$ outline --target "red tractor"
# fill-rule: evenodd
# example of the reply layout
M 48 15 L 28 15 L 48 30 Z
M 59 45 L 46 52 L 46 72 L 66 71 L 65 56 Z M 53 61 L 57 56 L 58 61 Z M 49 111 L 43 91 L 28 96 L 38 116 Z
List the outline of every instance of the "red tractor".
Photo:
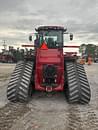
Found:
M 83 65 L 77 63 L 77 57 L 75 52 L 75 54 L 71 53 L 63 53 L 63 48 L 67 46 L 64 46 L 63 37 L 64 34 L 67 34 L 66 30 L 62 27 L 58 26 L 41 26 L 36 29 L 37 35 L 36 33 L 37 38 L 34 44 L 35 52 L 32 58 L 28 60 L 21 61 L 17 63 L 14 71 L 12 74 L 7 90 L 7 99 L 13 102 L 18 102 L 16 101 L 23 102 L 28 101 L 29 99 L 32 95 L 34 90 L 45 91 L 45 92 L 60 91 L 64 91 L 64 92 L 69 103 L 80 103 L 84 104 L 89 103 L 91 95 L 89 84 L 86 75 Z M 74 39 L 72 34 L 70 34 L 70 35 L 70 40 Z M 32 36 L 30 36 L 29 38 L 30 42 L 32 40 Z

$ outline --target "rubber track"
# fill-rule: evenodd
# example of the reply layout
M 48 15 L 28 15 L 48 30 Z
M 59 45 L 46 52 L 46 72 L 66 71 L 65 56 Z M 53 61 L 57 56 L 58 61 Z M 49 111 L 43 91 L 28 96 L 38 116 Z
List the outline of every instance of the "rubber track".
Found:
M 74 103 L 78 102 L 84 104 L 89 103 L 91 95 L 90 88 L 87 78 L 84 68 L 84 66 L 78 63 L 71 62 L 67 62 L 66 64 L 67 82 L 68 86 L 67 84 L 67 92 L 66 92 L 67 94 L 67 98 L 70 103 Z
M 81 95 L 80 102 L 83 103 L 88 103 L 90 101 L 91 95 L 90 87 L 88 81 L 84 68 L 84 66 L 78 63 L 77 64 L 77 70 L 79 78 L 81 89 Z
M 7 96 L 8 100 L 13 101 L 11 102 L 16 102 L 18 101 L 23 102 L 28 101 L 29 97 L 29 88 L 31 79 L 33 66 L 33 62 L 27 62 L 21 61 L 17 63 L 16 66 L 16 67 L 13 73 L 12 74 L 10 81 L 7 88 Z

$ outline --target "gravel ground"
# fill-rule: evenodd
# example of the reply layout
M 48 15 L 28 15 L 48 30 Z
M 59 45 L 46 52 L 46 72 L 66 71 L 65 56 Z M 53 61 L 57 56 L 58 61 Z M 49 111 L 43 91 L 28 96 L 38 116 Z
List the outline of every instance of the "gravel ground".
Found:
M 68 104 L 65 98 L 63 93 L 53 93 L 49 94 L 41 92 L 38 92 L 34 94 L 31 101 L 27 104 L 21 104 L 17 103 L 13 104 L 14 103 L 9 103 L 6 98 L 6 88 L 11 74 L 13 70 L 15 65 L 5 64 L 0 64 L 0 130 L 98 130 L 98 64 L 94 64 L 90 66 L 86 65 L 85 66 L 88 78 L 91 88 L 91 93 L 92 95 L 90 103 L 87 105 L 73 104 L 75 105 L 69 104 Z
M 13 71 L 15 67 L 15 64 L 4 64 L 0 63 L 0 108 L 6 104 L 8 103 L 6 96 L 6 91 L 7 85 L 9 81 L 11 74 Z

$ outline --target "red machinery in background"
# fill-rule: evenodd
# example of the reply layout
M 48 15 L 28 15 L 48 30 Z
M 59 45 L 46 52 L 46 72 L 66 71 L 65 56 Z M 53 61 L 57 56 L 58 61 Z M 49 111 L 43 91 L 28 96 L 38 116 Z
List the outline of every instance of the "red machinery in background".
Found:
M 15 58 L 12 53 L 8 51 L 3 51 L 5 52 L 0 53 L 0 62 L 5 63 L 14 63 L 15 62 Z

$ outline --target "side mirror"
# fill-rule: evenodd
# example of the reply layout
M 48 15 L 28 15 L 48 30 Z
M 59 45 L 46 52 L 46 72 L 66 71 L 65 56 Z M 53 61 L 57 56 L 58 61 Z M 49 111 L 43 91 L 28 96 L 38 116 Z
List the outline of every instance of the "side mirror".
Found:
M 32 41 L 32 36 L 30 34 L 29 39 L 29 41 Z
M 70 34 L 70 40 L 73 40 L 73 34 Z

